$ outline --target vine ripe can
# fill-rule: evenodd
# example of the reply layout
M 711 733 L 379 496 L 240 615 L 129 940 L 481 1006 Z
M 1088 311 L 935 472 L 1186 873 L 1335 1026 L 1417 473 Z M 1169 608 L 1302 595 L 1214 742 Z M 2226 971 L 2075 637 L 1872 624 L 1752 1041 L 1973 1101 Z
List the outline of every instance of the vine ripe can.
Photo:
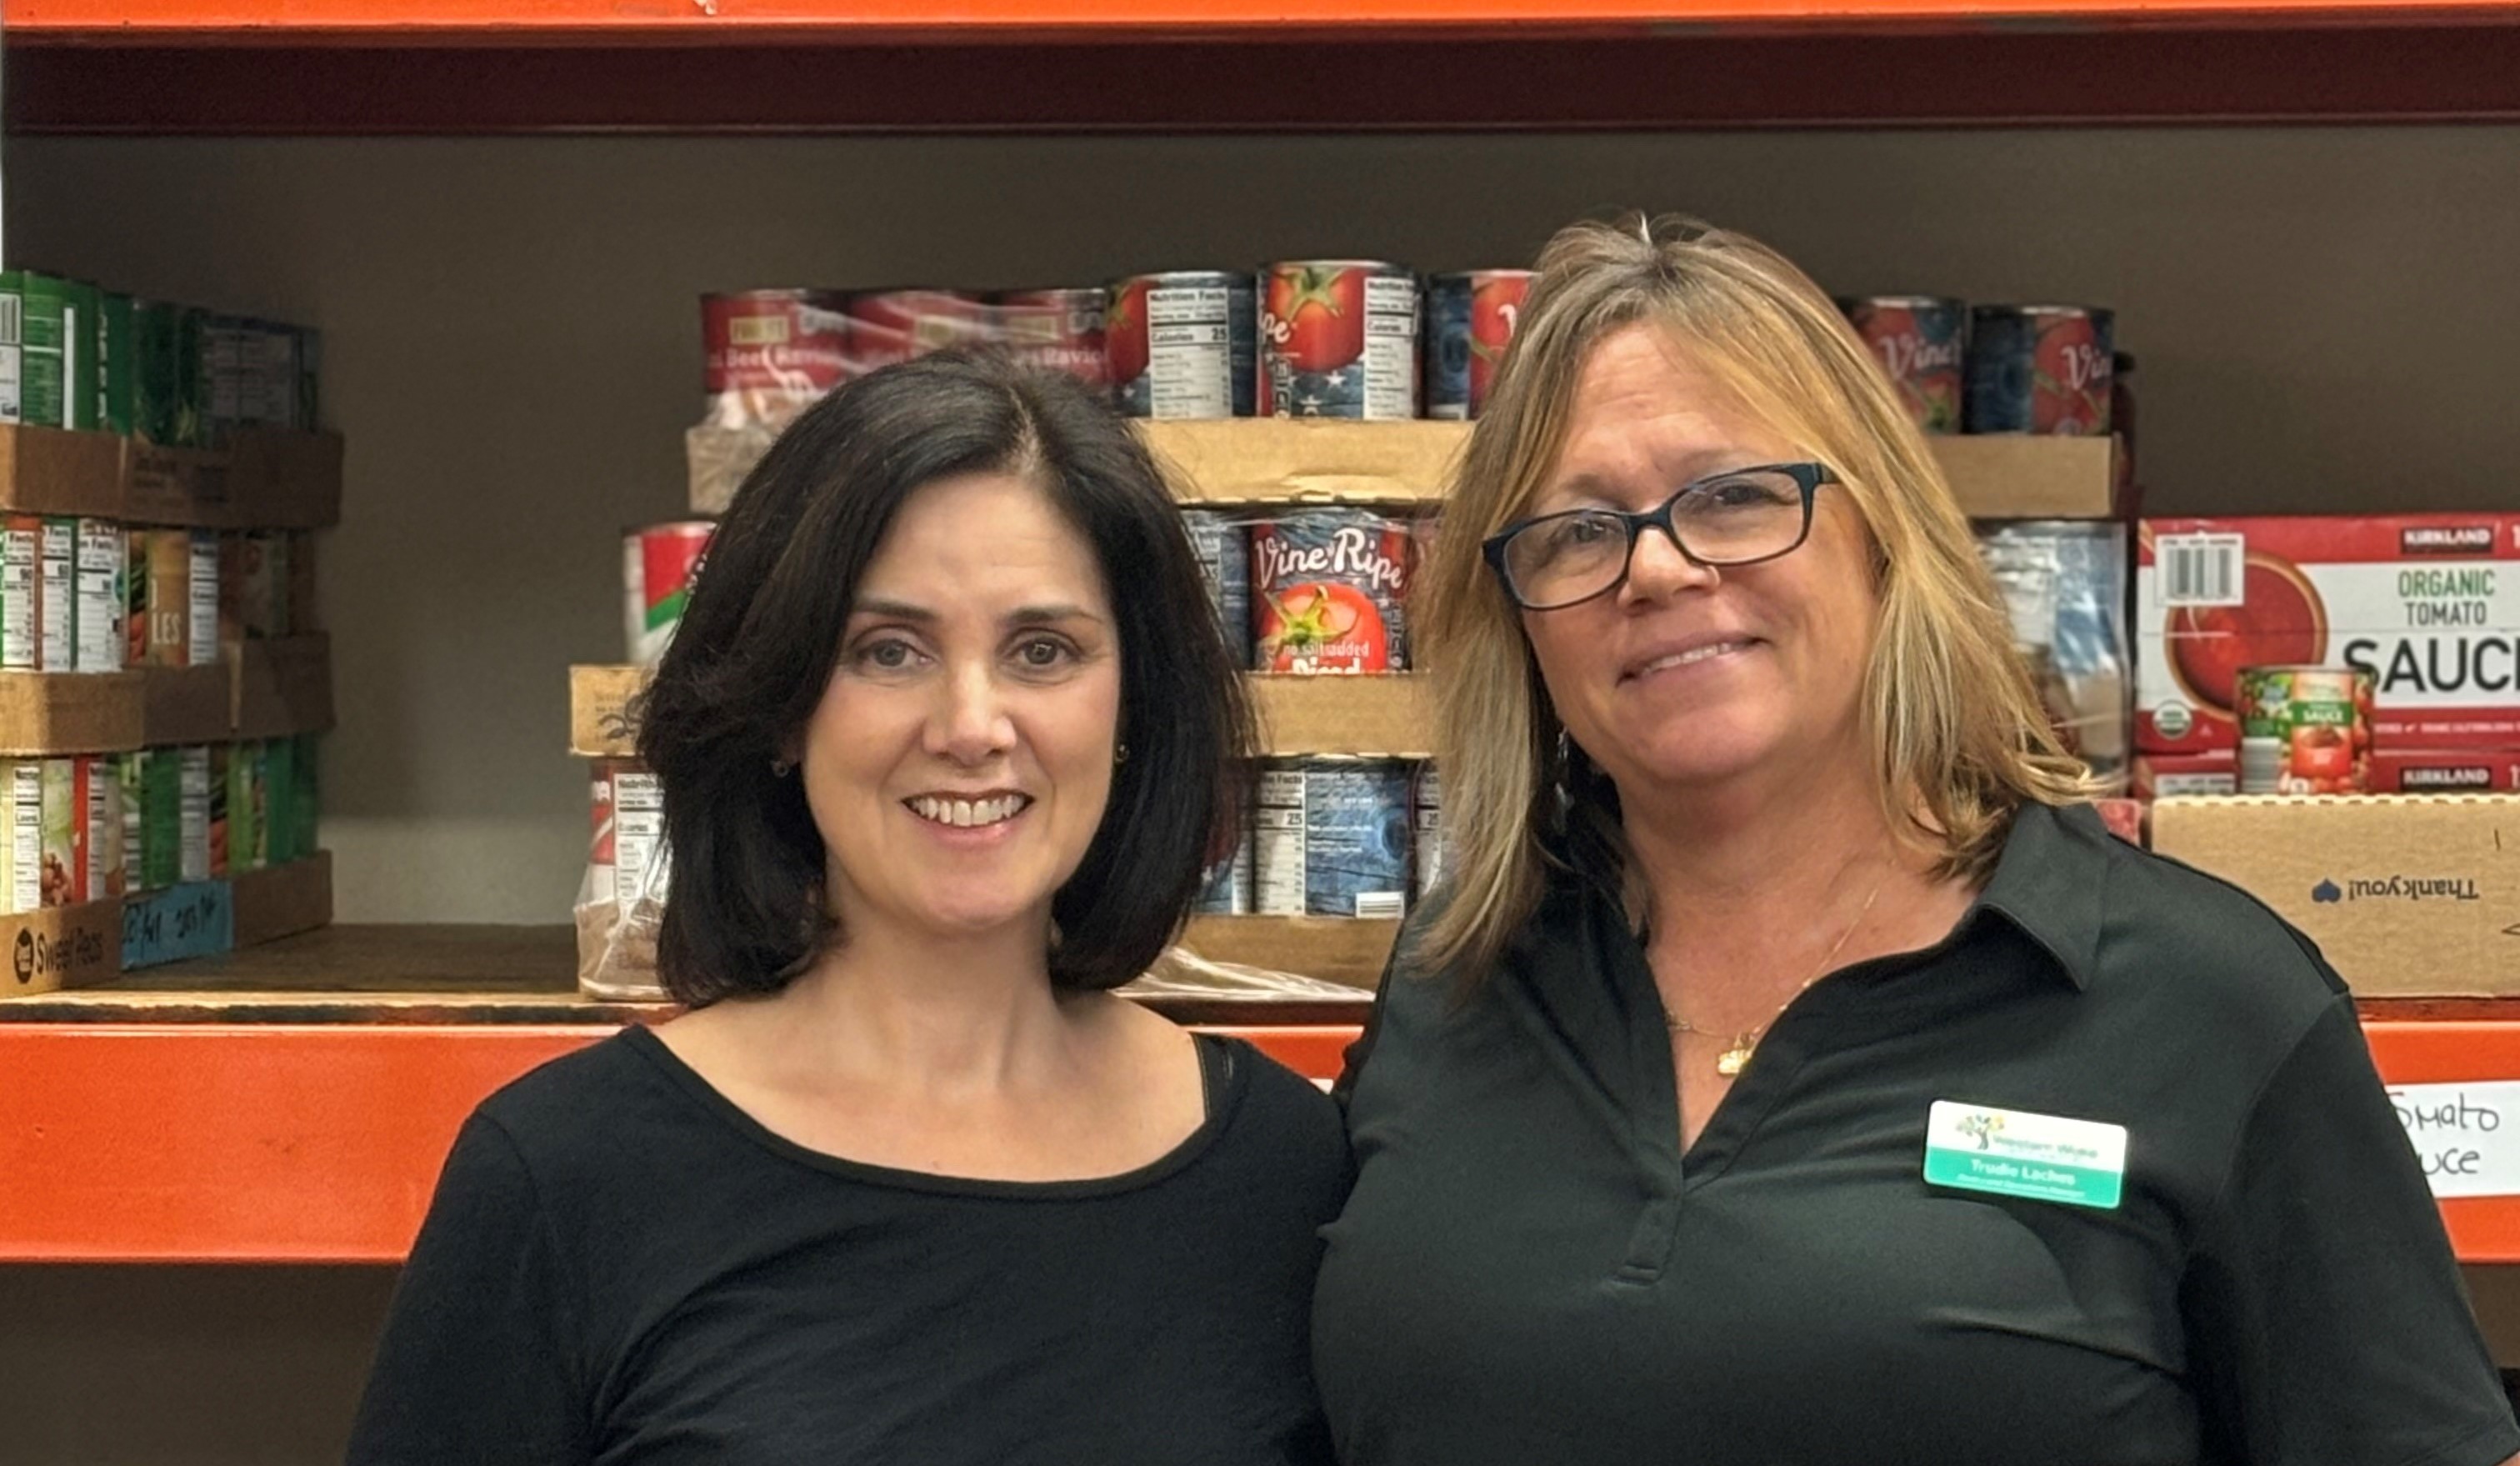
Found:
M 1844 298 L 1838 302 L 1856 333 L 1882 366 L 1903 405 L 1919 428 L 1930 434 L 1953 434 L 1962 430 L 1963 349 L 1967 310 L 1959 300 L 1926 296 L 1879 296 Z
M 2240 710 L 2239 786 L 2240 793 L 2295 795 L 2359 793 L 2366 789 L 2374 678 L 2368 670 L 2350 667 L 2268 666 L 2244 668 L 2239 674 L 2236 700 Z
M 1254 668 L 1268 673 L 1376 673 L 1408 669 L 1409 661 L 1404 604 L 1412 574 L 1416 538 L 1407 523 L 1363 509 L 1327 508 L 1298 511 L 1248 525 L 1250 602 Z
M 1404 916 L 1408 899 L 1411 831 L 1409 767 L 1400 759 L 1338 756 L 1264 759 L 1259 767 L 1254 807 L 1253 857 L 1257 904 L 1260 913 L 1374 918 Z
M 2101 435 L 2109 433 L 2113 371 L 2113 313 L 2107 309 L 2062 305 L 1978 305 L 1971 310 L 1964 375 L 1966 431 L 1973 434 L 2009 433 L 2073 435 Z
M 994 333 L 1014 358 L 1037 369 L 1064 373 L 1099 390 L 1107 389 L 1109 382 L 1106 355 L 1106 297 L 1100 286 L 1009 291 L 998 294 L 993 304 Z
M 1251 275 L 1219 271 L 1186 270 L 1131 276 L 1114 282 L 1109 289 L 1104 337 L 1107 372 L 1121 411 L 1132 418 L 1211 419 L 1253 416 L 1257 363 L 1257 315 L 1255 287 Z
M 1243 524 L 1235 516 L 1216 510 L 1185 508 L 1181 514 L 1229 650 L 1239 664 L 1248 665 L 1253 651 L 1249 548 Z
M 1419 286 L 1415 274 L 1397 265 L 1375 261 L 1289 261 L 1267 266 L 1260 328 L 1260 374 L 1257 385 L 1258 412 L 1265 416 L 1389 420 L 1414 419 L 1419 415 Z
M 673 636 L 715 526 L 709 521 L 677 521 L 624 532 L 625 628 L 628 658 L 636 664 L 652 665 L 660 660 Z
M 1424 387 L 1427 417 L 1462 421 L 1480 416 L 1535 273 L 1517 268 L 1438 274 L 1427 281 Z
M 805 289 L 778 289 L 704 295 L 701 298 L 705 356 L 704 377 L 708 423 L 714 427 L 783 426 L 847 378 L 850 347 L 849 322 L 835 293 Z

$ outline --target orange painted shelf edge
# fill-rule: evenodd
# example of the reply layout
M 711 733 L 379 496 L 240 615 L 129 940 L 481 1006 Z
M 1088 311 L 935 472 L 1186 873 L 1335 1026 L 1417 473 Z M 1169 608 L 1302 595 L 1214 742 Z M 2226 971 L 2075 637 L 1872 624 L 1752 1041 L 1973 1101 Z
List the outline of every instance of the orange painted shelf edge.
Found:
M 140 5 L 128 0 L 10 0 L 5 24 L 20 40 L 72 33 L 86 39 L 159 39 L 193 33 L 393 38 L 395 33 L 446 33 L 487 38 L 523 34 L 682 37 L 788 34 L 831 39 L 1024 35 L 1077 38 L 1128 34 L 1282 34 L 1291 27 L 1341 33 L 1503 30 L 1557 35 L 1710 23 L 1804 28 L 2037 19 L 2128 23 L 2255 21 L 2282 24 L 2473 17 L 2508 11 L 2508 0 L 698 0 L 635 7 L 608 0 L 175 0 Z
M 0 1261 L 393 1262 L 402 1257 L 424 1214 L 441 1159 L 463 1118 L 487 1094 L 531 1067 L 610 1033 L 610 1026 L 178 1025 L 0 1024 L 0 1074 L 8 1077 L 0 1133 Z M 2520 1019 L 2365 1019 L 2365 1031 L 2381 1073 L 2392 1084 L 2520 1077 Z M 2520 1198 L 2445 1201 L 2441 1209 L 2459 1258 L 2470 1263 L 2520 1263 Z M 1334 1077 L 1355 1026 L 1228 1027 L 1308 1077 Z
M 404 1256 L 425 1214 L 440 1164 L 462 1121 L 482 1098 L 528 1069 L 614 1032 L 610 1026 L 166 1025 L 0 1024 L 0 1262 L 396 1262 Z M 1353 1028 L 1227 1028 L 1307 1075 L 1332 1077 Z

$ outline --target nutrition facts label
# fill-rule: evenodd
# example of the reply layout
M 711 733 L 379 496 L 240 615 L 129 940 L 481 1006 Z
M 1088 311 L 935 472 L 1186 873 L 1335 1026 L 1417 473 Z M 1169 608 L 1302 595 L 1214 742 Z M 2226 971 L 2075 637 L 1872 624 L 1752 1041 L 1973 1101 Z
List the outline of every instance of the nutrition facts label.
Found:
M 204 881 L 210 878 L 210 808 L 211 777 L 209 749 L 202 747 L 191 747 L 181 751 L 179 795 L 180 808 L 179 820 L 181 858 L 179 878 L 183 882 Z
M 1257 911 L 1263 914 L 1300 915 L 1306 912 L 1305 775 L 1291 772 L 1263 772 L 1257 779 L 1253 819 L 1254 869 Z
M 1378 276 L 1366 280 L 1366 337 L 1363 362 L 1365 387 L 1364 417 L 1370 420 L 1414 419 L 1418 415 L 1418 289 L 1415 279 Z
M 1233 349 L 1230 289 L 1220 286 L 1152 288 L 1147 291 L 1148 369 L 1153 418 L 1224 418 L 1233 416 Z
M 648 899 L 662 900 L 663 890 L 646 890 L 650 866 L 657 859 L 663 845 L 661 785 L 653 773 L 624 772 L 614 778 L 614 813 L 615 890 L 620 900 Z

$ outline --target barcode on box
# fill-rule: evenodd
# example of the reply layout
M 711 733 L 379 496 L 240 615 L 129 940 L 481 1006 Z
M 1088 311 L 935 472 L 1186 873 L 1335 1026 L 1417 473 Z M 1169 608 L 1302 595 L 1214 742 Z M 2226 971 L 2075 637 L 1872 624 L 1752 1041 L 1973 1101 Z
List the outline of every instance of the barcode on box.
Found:
M 2164 607 L 2215 607 L 2243 605 L 2244 536 L 2233 533 L 2164 535 L 2156 539 L 2155 550 Z
M 1354 896 L 1355 916 L 1361 919 L 1396 919 L 1405 915 L 1405 893 L 1385 892 L 1374 893 L 1361 892 Z

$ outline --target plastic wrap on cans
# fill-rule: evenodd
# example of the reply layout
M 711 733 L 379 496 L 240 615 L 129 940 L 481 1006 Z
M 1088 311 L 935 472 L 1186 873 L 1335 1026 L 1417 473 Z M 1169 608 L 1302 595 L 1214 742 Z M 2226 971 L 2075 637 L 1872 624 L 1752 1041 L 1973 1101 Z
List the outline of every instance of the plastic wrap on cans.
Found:
M 1397 265 L 1375 261 L 1294 261 L 1272 264 L 1264 271 L 1257 409 L 1262 416 L 1399 420 L 1419 417 L 1419 286 L 1414 273 Z
M 79 672 L 114 672 L 124 669 L 124 653 L 128 637 L 128 598 L 124 583 L 128 571 L 128 545 L 122 528 L 102 519 L 82 519 L 76 522 L 75 635 L 74 665 Z
M 1417 763 L 1413 770 L 1412 799 L 1414 845 L 1415 893 L 1418 899 L 1423 900 L 1441 880 L 1445 865 L 1441 836 L 1441 802 L 1439 773 L 1432 759 Z
M 1219 271 L 1172 271 L 1124 278 L 1111 286 L 1104 329 L 1107 371 L 1121 412 L 1131 417 L 1164 419 L 1215 419 L 1252 416 L 1255 408 L 1258 323 L 1255 285 L 1251 275 Z
M 1285 673 L 1372 673 L 1406 670 L 1409 663 L 1405 603 L 1413 573 L 1416 539 L 1408 523 L 1363 509 L 1328 508 L 1301 510 L 1247 525 L 1254 669 Z
M 892 289 L 848 293 L 844 308 L 850 318 L 851 354 L 856 372 L 863 374 L 948 347 L 984 342 L 991 336 L 991 307 L 976 296 L 966 292 L 926 289 Z
M 2062 305 L 1978 305 L 1971 309 L 1965 367 L 1965 429 L 1972 434 L 2008 433 L 2072 435 L 2106 435 L 2110 430 L 2113 354 L 2113 313 L 2106 309 Z
M 631 760 L 599 760 L 594 771 L 593 806 L 594 826 L 588 868 L 576 904 L 580 986 L 588 995 L 608 1000 L 646 1000 L 662 996 L 655 973 L 655 932 L 670 877 L 670 862 L 663 841 L 661 788 L 655 776 Z
M 708 521 L 681 521 L 624 532 L 625 636 L 628 659 L 636 664 L 652 665 L 660 661 L 675 632 L 716 525 Z
M 1426 416 L 1437 419 L 1474 419 L 1480 416 L 1510 339 L 1535 272 L 1516 268 L 1439 274 L 1427 280 L 1424 385 Z
M 2131 768 L 2134 679 L 2128 622 L 2129 551 L 2126 526 L 2114 523 L 2027 521 L 1988 527 L 1980 532 L 1980 551 L 2010 612 L 2015 641 L 2028 663 L 2060 741 L 2112 789 L 2124 788 Z
M 801 289 L 772 289 L 705 295 L 701 298 L 704 349 L 705 424 L 716 428 L 783 427 L 850 376 L 852 344 L 850 323 L 837 293 Z
M 1410 884 L 1411 810 L 1409 767 L 1400 759 L 1334 756 L 1264 759 L 1259 767 L 1254 807 L 1254 870 L 1258 910 L 1264 914 L 1299 914 L 1394 919 L 1405 914 Z
M 1880 364 L 1911 418 L 1927 434 L 1955 434 L 1962 430 L 1963 351 L 1968 310 L 1960 300 L 1927 296 L 1873 296 L 1843 298 L 1838 302 L 1854 330 Z
M 2367 788 L 2375 680 L 2370 670 L 2348 666 L 2261 666 L 2241 669 L 2234 694 L 2239 715 L 2238 787 L 2241 794 L 2320 795 L 2359 793 Z
M 992 314 L 996 336 L 1015 359 L 1035 369 L 1066 374 L 1097 389 L 1108 389 L 1109 380 L 1106 353 L 1106 297 L 1101 286 L 1002 291 L 994 298 Z
M 1229 650 L 1238 665 L 1250 665 L 1252 630 L 1249 548 L 1244 526 L 1238 517 L 1218 511 L 1186 507 L 1181 514 Z

